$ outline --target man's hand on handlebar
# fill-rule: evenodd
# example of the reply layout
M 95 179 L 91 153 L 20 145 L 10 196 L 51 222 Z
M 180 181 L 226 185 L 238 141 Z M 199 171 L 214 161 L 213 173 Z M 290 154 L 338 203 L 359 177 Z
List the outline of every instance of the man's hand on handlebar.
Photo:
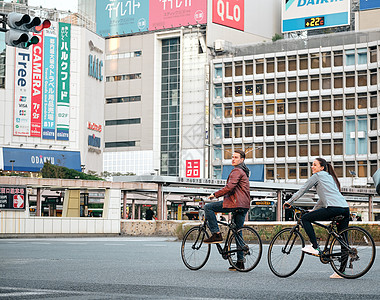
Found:
M 212 194 L 208 197 L 209 200 L 210 198 L 210 200 L 215 198 L 215 196 L 216 195 Z
M 283 205 L 283 207 L 284 209 L 288 209 L 292 207 L 290 204 L 285 202 Z

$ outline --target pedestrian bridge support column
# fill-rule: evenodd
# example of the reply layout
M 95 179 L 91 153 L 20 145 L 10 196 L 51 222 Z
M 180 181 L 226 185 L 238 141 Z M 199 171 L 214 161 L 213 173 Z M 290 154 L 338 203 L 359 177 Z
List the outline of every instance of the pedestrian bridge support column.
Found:
M 62 217 L 80 217 L 80 190 L 66 190 L 63 205 Z
M 103 211 L 103 218 L 108 219 L 120 219 L 121 217 L 121 190 L 119 189 L 106 189 L 104 202 Z

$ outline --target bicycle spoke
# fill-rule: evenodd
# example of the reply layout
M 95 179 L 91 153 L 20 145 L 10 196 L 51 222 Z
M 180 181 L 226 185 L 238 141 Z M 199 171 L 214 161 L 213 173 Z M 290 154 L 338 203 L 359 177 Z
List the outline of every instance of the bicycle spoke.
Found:
M 184 263 L 189 269 L 193 270 L 197 270 L 203 267 L 206 263 L 209 257 L 211 248 L 210 245 L 203 243 L 204 238 L 207 238 L 208 236 L 207 232 L 201 227 L 194 227 L 189 230 L 184 237 L 182 242 L 181 251 L 181 256 Z

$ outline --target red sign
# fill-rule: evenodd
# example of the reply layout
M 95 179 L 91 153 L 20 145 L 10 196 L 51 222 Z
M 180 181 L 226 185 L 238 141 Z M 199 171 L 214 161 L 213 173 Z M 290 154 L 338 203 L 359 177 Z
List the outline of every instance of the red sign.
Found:
M 200 160 L 186 160 L 186 177 L 192 177 L 199 178 L 200 176 Z
M 103 131 L 102 130 L 102 125 L 100 125 L 90 122 L 88 122 L 88 129 L 93 130 L 99 132 Z
M 212 22 L 218 24 L 233 28 L 244 31 L 244 0 L 213 0 Z
M 43 36 L 42 32 L 33 34 L 39 38 L 39 43 L 33 46 L 32 61 L 32 84 L 31 107 L 31 131 L 30 135 L 33 137 L 41 137 L 41 126 L 42 102 L 42 84 L 43 78 L 42 74 L 43 68 L 42 60 L 43 56 Z
M 22 195 L 14 195 L 13 198 L 13 208 L 24 208 L 24 196 Z

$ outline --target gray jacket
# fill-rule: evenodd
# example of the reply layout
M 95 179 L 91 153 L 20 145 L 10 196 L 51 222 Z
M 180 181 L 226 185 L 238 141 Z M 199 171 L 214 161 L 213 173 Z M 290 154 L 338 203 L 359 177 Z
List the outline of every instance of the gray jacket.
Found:
M 315 186 L 319 199 L 313 209 L 314 210 L 319 208 L 332 206 L 335 207 L 349 207 L 349 206 L 346 200 L 340 192 L 332 176 L 328 172 L 324 171 L 320 171 L 312 175 L 307 181 L 300 189 L 300 190 L 291 197 L 286 203 L 292 205 L 293 202 L 297 200 L 308 191 Z

